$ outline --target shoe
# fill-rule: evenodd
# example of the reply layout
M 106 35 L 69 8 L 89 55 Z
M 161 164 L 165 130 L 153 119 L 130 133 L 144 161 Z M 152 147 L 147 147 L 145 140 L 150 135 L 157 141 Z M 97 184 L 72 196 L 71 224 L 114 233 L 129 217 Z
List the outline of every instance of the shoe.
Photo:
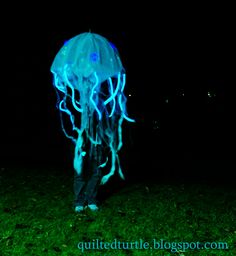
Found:
M 88 204 L 88 208 L 92 211 L 97 211 L 99 209 L 96 204 Z
M 75 208 L 75 212 L 79 213 L 83 211 L 84 209 L 84 207 L 82 206 L 76 206 Z

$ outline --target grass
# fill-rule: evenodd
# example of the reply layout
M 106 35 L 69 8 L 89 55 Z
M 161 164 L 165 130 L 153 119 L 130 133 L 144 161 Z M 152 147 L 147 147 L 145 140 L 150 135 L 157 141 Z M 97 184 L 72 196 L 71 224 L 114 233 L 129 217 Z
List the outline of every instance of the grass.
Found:
M 233 187 L 205 184 L 162 183 L 146 182 L 118 182 L 112 181 L 99 190 L 99 197 L 101 204 L 99 212 L 95 213 L 86 211 L 81 214 L 75 214 L 72 207 L 73 199 L 73 175 L 64 174 L 52 168 L 44 169 L 19 169 L 9 168 L 0 170 L 0 256 L 55 255 L 69 256 L 80 255 L 156 255 L 162 256 L 169 255 L 225 256 L 231 256 L 236 255 L 236 224 L 235 220 L 236 212 L 236 191 Z M 89 249 L 83 251 L 77 247 L 80 242 L 93 241 L 93 239 L 105 242 L 119 241 L 124 242 L 147 242 L 153 247 L 153 238 L 157 241 L 164 240 L 167 249 L 133 249 L 128 250 L 116 249 L 104 250 Z M 199 242 L 201 246 L 206 242 L 227 242 L 228 249 L 218 249 L 184 250 L 179 249 L 175 252 L 171 252 L 167 242 Z

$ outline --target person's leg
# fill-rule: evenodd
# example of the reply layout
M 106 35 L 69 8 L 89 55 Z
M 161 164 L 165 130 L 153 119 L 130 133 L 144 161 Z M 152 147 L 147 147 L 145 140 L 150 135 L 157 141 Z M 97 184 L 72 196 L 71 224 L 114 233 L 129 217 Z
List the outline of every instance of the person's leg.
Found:
M 74 173 L 74 206 L 77 207 L 78 211 L 82 211 L 84 208 L 86 202 L 85 193 L 86 186 L 87 180 L 87 176 L 86 171 L 88 162 L 87 164 L 87 160 L 88 161 L 87 157 L 84 157 L 82 165 L 82 172 L 79 176 L 78 174 L 75 170 Z
M 93 173 L 87 184 L 85 191 L 85 197 L 88 204 L 89 205 L 97 204 L 97 200 L 96 200 L 98 189 L 101 179 L 102 173 L 100 168 L 95 168 Z
M 74 206 L 80 206 L 84 207 L 85 201 L 85 193 L 86 183 L 84 179 L 84 175 L 82 174 L 80 175 L 79 176 L 75 170 L 74 177 Z
M 97 210 L 97 194 L 98 190 L 101 180 L 102 176 L 102 172 L 101 168 L 97 167 L 102 163 L 104 156 L 102 147 L 99 145 L 97 145 L 94 150 L 89 162 L 89 167 L 90 173 L 88 181 L 86 186 L 85 193 L 86 201 L 88 205 L 89 208 L 93 210 Z

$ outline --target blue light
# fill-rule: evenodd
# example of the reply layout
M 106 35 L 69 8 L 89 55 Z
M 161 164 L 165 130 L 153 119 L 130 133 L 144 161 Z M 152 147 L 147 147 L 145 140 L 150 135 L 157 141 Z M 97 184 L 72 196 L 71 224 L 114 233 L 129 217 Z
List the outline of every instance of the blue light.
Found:
M 90 54 L 90 60 L 93 62 L 97 62 L 99 59 L 99 54 L 95 52 L 94 52 Z
M 95 161 L 102 158 L 101 152 L 95 154 L 96 146 L 100 144 L 102 148 L 108 148 L 109 152 L 106 162 L 98 163 L 98 168 L 102 168 L 107 167 L 107 163 L 110 163 L 110 171 L 101 179 L 101 184 L 105 184 L 114 173 L 117 170 L 121 178 L 124 178 L 121 168 L 118 153 L 123 145 L 122 138 L 122 126 L 123 120 L 134 122 L 134 120 L 128 117 L 126 107 L 126 98 L 124 92 L 126 81 L 126 75 L 118 53 L 117 49 L 113 43 L 107 41 L 104 37 L 90 32 L 80 34 L 69 40 L 66 40 L 62 48 L 55 57 L 50 70 L 53 74 L 53 81 L 58 97 L 58 107 L 60 115 L 62 129 L 67 138 L 71 139 L 75 145 L 74 154 L 74 169 L 80 175 L 83 171 L 83 159 L 96 154 Z M 63 115 L 69 117 L 72 135 L 65 128 L 63 121 Z M 108 84 L 108 96 L 104 100 L 103 84 Z M 84 151 L 84 147 L 85 141 L 89 142 L 90 147 L 88 152 Z

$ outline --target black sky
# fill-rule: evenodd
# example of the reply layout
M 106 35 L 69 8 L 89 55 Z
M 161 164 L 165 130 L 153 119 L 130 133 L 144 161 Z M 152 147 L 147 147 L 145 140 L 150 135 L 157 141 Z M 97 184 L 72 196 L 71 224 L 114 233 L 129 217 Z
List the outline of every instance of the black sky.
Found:
M 129 115 L 137 119 L 136 125 L 127 126 L 125 137 L 127 143 L 126 147 L 136 154 L 143 157 L 143 167 L 148 160 L 151 165 L 155 163 L 149 161 L 159 155 L 163 159 L 196 159 L 234 159 L 234 150 L 229 148 L 234 145 L 235 140 L 234 129 L 234 95 L 235 75 L 234 66 L 234 43 L 232 29 L 232 16 L 220 10 L 216 11 L 210 8 L 202 12 L 197 12 L 192 17 L 192 11 L 186 12 L 181 9 L 160 15 L 155 16 L 155 12 L 148 16 L 145 12 L 140 15 L 129 15 L 119 18 L 124 22 L 114 24 L 111 18 L 88 12 L 76 21 L 75 17 L 63 19 L 62 14 L 47 15 L 45 19 L 43 13 L 34 16 L 33 12 L 24 19 L 24 15 L 14 16 L 14 23 L 5 28 L 2 43 L 2 50 L 4 58 L 3 70 L 4 78 L 1 87 L 1 161 L 2 165 L 51 164 L 66 162 L 68 158 L 64 155 L 70 146 L 61 131 L 58 113 L 56 107 L 56 96 L 52 84 L 52 77 L 50 73 L 50 66 L 56 54 L 65 41 L 78 34 L 89 30 L 104 36 L 117 46 L 127 73 L 127 81 L 126 94 L 132 95 L 128 100 Z

